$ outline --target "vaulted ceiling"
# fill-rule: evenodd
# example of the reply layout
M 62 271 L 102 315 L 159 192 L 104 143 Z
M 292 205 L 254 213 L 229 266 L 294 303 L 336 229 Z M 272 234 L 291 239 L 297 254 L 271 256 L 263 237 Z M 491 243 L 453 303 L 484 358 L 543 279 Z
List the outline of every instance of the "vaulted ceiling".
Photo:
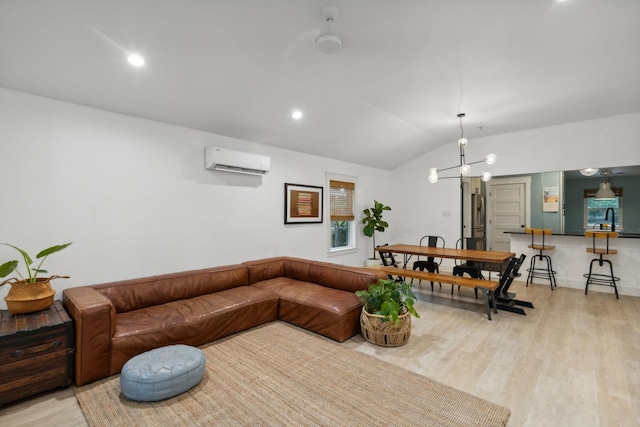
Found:
M 640 111 L 640 0 L 333 0 L 104 0 L 0 1 L 0 87 L 326 157 L 390 169 L 459 137 L 457 113 L 464 112 L 465 137 L 473 138 L 594 119 Z M 319 52 L 315 39 L 328 28 L 320 10 L 331 3 L 340 10 L 330 29 L 343 40 L 343 48 L 333 55 Z M 136 69 L 125 61 L 130 52 L 140 53 L 147 63 Z M 305 114 L 297 121 L 290 116 L 296 108 Z

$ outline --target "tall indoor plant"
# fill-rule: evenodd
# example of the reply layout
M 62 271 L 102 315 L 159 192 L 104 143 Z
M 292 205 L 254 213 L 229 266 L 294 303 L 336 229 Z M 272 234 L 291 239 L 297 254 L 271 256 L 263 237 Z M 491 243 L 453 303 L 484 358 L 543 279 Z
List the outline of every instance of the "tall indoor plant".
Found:
M 413 284 L 390 278 L 388 279 L 379 279 L 377 283 L 371 284 L 368 289 L 355 292 L 364 304 L 361 313 L 361 331 L 364 338 L 371 343 L 384 346 L 399 346 L 404 344 L 408 341 L 411 330 L 411 316 L 420 317 L 414 307 L 416 298 L 411 289 Z
M 24 314 L 43 310 L 52 305 L 55 292 L 51 287 L 50 280 L 57 278 L 68 278 L 68 276 L 52 276 L 44 278 L 37 276 L 40 274 L 45 274 L 48 272 L 42 268 L 42 266 L 47 257 L 68 247 L 72 243 L 68 243 L 61 245 L 56 245 L 43 250 L 36 255 L 36 259 L 40 261 L 36 268 L 32 268 L 33 260 L 26 251 L 8 243 L 1 243 L 3 245 L 11 247 L 18 251 L 22 255 L 26 268 L 26 272 L 23 276 L 18 269 L 19 261 L 15 260 L 8 261 L 0 266 L 0 277 L 5 277 L 15 272 L 20 277 L 13 277 L 3 281 L 0 285 L 10 284 L 11 288 L 8 294 L 5 298 L 9 311 L 14 314 Z
M 375 238 L 375 231 L 384 232 L 387 227 L 389 226 L 387 222 L 382 219 L 383 211 L 390 211 L 391 208 L 375 200 L 374 201 L 374 206 L 363 210 L 364 217 L 361 222 L 364 224 L 363 231 L 366 237 L 373 237 L 373 259 L 376 259 L 376 254 L 375 249 L 376 245 Z

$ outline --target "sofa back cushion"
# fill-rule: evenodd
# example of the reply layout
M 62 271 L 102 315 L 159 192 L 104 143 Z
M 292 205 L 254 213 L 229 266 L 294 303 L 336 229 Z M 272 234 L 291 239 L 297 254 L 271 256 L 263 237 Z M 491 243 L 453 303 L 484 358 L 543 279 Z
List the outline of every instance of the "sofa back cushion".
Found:
M 378 278 L 385 278 L 385 274 L 363 268 L 349 267 L 336 264 L 289 257 L 280 257 L 246 262 L 242 264 L 249 266 L 249 284 L 278 277 L 286 277 L 297 280 L 314 283 L 328 287 L 352 292 L 369 288 L 369 284 L 376 282 Z
M 317 262 L 313 262 L 310 266 L 308 272 L 308 281 L 328 287 L 352 292 L 367 289 L 370 284 L 376 282 L 382 276 L 378 273 L 364 268 L 348 267 L 331 263 Z
M 285 261 L 285 257 L 276 257 L 274 258 L 270 258 L 245 262 L 242 264 L 248 267 L 249 275 L 249 285 L 262 281 L 272 279 L 278 277 L 285 277 L 284 269 Z
M 248 285 L 248 268 L 243 265 L 230 265 L 226 266 L 168 274 L 108 283 L 90 286 L 111 300 L 117 312 L 126 312 L 178 300 L 187 299 L 228 289 Z

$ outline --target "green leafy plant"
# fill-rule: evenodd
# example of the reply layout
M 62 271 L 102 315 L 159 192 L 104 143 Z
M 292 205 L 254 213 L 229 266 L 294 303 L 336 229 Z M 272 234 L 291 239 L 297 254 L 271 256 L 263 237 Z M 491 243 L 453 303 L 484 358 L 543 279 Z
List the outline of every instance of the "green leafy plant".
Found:
M 365 309 L 368 313 L 385 316 L 385 320 L 389 321 L 398 322 L 398 316 L 402 313 L 404 308 L 412 315 L 417 318 L 420 317 L 414 308 L 415 296 L 411 289 L 413 284 L 391 279 L 379 279 L 377 283 L 371 284 L 368 289 L 355 292 L 365 305 Z
M 5 277 L 15 271 L 24 283 L 36 283 L 38 274 L 44 274 L 48 273 L 46 270 L 42 269 L 42 265 L 47 257 L 52 254 L 60 251 L 72 244 L 68 243 L 62 245 L 58 245 L 42 250 L 36 255 L 36 259 L 41 259 L 37 267 L 33 268 L 31 267 L 34 262 L 27 252 L 13 245 L 6 243 L 0 243 L 2 244 L 16 249 L 23 257 L 26 267 L 26 274 L 23 276 L 17 269 L 19 264 L 19 260 L 12 260 L 0 265 L 0 277 Z M 14 279 L 8 279 L 0 284 L 0 286 L 5 284 Z
M 387 227 L 389 226 L 387 222 L 382 219 L 383 211 L 390 211 L 391 208 L 375 200 L 374 201 L 374 206 L 363 210 L 364 217 L 361 222 L 364 224 L 363 233 L 368 237 L 373 237 L 373 259 L 376 259 L 376 254 L 375 249 L 376 245 L 375 240 L 375 231 L 384 232 Z

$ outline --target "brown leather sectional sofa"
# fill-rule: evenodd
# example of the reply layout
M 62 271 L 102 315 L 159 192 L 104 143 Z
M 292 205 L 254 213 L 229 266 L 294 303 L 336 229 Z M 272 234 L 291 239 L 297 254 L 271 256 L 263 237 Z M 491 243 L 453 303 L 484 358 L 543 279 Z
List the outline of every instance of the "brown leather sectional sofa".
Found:
M 280 257 L 246 262 L 239 264 L 67 289 L 63 292 L 63 303 L 75 325 L 75 383 L 81 385 L 118 373 L 126 361 L 136 355 L 154 348 L 172 344 L 200 345 L 214 340 L 273 320 L 280 319 L 341 342 L 359 333 L 359 316 L 362 304 L 353 292 L 363 289 L 385 275 L 378 272 L 297 258 Z

